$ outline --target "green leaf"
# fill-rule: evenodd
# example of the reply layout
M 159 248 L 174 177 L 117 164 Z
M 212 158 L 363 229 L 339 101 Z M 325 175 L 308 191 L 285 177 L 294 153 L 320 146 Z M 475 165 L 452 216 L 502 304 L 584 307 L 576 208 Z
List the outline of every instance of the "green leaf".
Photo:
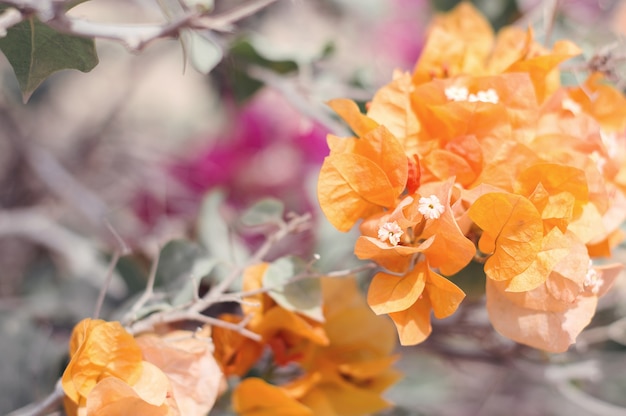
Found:
M 273 223 L 278 224 L 283 222 L 284 205 L 280 200 L 273 198 L 264 198 L 257 202 L 247 210 L 243 214 L 241 218 L 242 223 L 247 226 L 255 226 Z
M 189 278 L 179 292 L 173 297 L 172 302 L 173 306 L 181 305 L 191 301 L 198 295 L 197 290 L 203 278 L 210 275 L 219 263 L 219 259 L 204 257 L 202 257 L 195 260 L 189 273 Z
M 160 252 L 158 268 L 157 268 L 155 286 L 166 286 L 173 283 L 178 283 L 179 279 L 190 276 L 194 271 L 197 273 L 203 270 L 202 267 L 195 269 L 196 265 L 206 261 L 208 257 L 207 253 L 198 244 L 185 240 L 174 240 L 167 243 Z
M 324 321 L 322 307 L 323 299 L 320 279 L 316 278 L 307 278 L 291 282 L 293 278 L 306 272 L 306 265 L 300 258 L 293 256 L 285 256 L 276 260 L 269 265 L 262 279 L 262 287 L 270 289 L 267 294 L 282 307 L 288 310 L 296 312 L 320 322 Z
M 24 102 L 27 102 L 34 91 L 41 83 L 53 73 L 65 69 L 76 69 L 83 72 L 88 72 L 98 64 L 98 60 L 94 40 L 63 34 L 52 29 L 35 18 L 32 17 L 8 29 L 6 37 L 0 39 L 0 48 L 13 68 L 22 93 Z M 0 10 L 0 13 L 7 7 L 3 6 Z
M 209 256 L 205 249 L 201 246 L 195 243 L 185 240 L 172 240 L 161 251 L 156 276 L 155 285 L 166 288 L 168 293 L 175 293 L 171 298 L 171 304 L 174 306 L 184 304 L 192 300 L 197 294 L 197 290 L 203 279 L 211 275 L 220 263 L 219 259 Z
M 271 70 L 280 74 L 284 74 L 295 71 L 299 68 L 294 60 L 272 60 L 264 58 L 247 39 L 241 38 L 233 43 L 228 51 L 227 58 L 222 61 L 214 73 L 218 78 L 219 83 L 230 88 L 235 97 L 239 102 L 243 102 L 253 95 L 256 91 L 262 87 L 263 83 L 249 76 L 246 70 L 251 66 L 259 66 Z

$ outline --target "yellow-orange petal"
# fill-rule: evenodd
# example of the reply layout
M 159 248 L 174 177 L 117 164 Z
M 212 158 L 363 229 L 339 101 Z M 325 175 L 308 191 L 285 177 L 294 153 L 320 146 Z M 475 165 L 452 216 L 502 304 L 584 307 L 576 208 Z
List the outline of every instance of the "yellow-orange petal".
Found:
M 377 273 L 372 280 L 369 287 L 367 297 L 368 303 L 374 312 L 379 315 L 402 311 L 407 309 L 414 304 L 422 293 L 425 287 L 428 271 L 428 267 L 425 262 L 421 262 L 412 270 L 404 276 L 396 276 L 381 272 Z
M 430 320 L 431 307 L 429 299 L 423 298 L 420 299 L 408 309 L 398 312 L 394 312 L 389 314 L 395 325 L 397 330 L 401 345 L 415 345 L 421 343 L 429 336 L 432 331 Z
M 279 387 L 271 385 L 258 378 L 246 378 L 233 390 L 232 401 L 234 411 L 243 416 L 313 416 L 314 414 L 312 410 L 288 395 L 284 390 Z
M 526 198 L 520 195 L 505 193 L 488 193 L 479 197 L 469 209 L 469 216 L 483 231 L 478 247 L 484 253 L 492 253 L 485 264 L 485 272 L 490 279 L 499 280 L 508 280 L 521 273 L 528 268 L 535 259 L 541 247 L 543 238 L 543 224 L 539 213 L 533 204 Z

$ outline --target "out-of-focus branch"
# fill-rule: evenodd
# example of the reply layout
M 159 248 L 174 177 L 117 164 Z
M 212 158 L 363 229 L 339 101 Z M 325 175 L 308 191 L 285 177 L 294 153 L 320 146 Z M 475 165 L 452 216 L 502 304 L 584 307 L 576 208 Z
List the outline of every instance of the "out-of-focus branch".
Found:
M 290 104 L 294 106 L 300 113 L 316 121 L 326 127 L 334 134 L 344 137 L 350 136 L 349 130 L 332 116 L 332 111 L 328 108 L 322 106 L 318 103 L 311 103 L 301 91 L 301 86 L 297 85 L 297 80 L 291 79 L 267 69 L 258 66 L 254 66 L 248 69 L 248 73 L 251 77 L 260 81 L 277 91 L 285 97 Z
M 14 11 L 7 17 L 8 25 L 3 26 L 0 19 L 0 30 L 5 29 L 34 14 L 44 23 L 59 32 L 83 37 L 113 40 L 124 44 L 130 50 L 139 51 L 156 39 L 176 36 L 184 29 L 196 29 L 218 31 L 231 31 L 234 23 L 277 1 L 278 0 L 252 0 L 224 13 L 213 15 L 208 11 L 197 9 L 188 11 L 168 21 L 158 24 L 141 24 L 127 25 L 96 22 L 86 19 L 68 16 L 65 11 L 70 2 L 54 0 L 2 0 L 1 3 L 13 6 L 12 10 L 17 11 L 21 16 L 20 20 Z
M 56 383 L 54 391 L 41 401 L 37 403 L 30 404 L 22 408 L 13 411 L 6 416 L 39 416 L 48 414 L 59 407 L 64 394 L 60 378 Z
M 7 29 L 19 23 L 23 20 L 23 16 L 21 12 L 15 8 L 10 7 L 3 12 L 0 16 L 0 37 L 5 37 L 7 33 Z
M 72 232 L 51 219 L 41 208 L 31 208 L 0 211 L 0 237 L 15 236 L 21 237 L 37 243 L 60 255 L 64 260 L 66 265 L 72 274 L 81 277 L 106 277 L 106 268 L 97 248 L 94 243 Z M 117 275 L 118 284 L 111 287 L 113 293 L 119 293 L 121 280 Z
M 231 273 L 210 290 L 207 294 L 182 308 L 167 310 L 155 313 L 135 322 L 123 322 L 133 334 L 149 331 L 162 324 L 183 321 L 196 321 L 224 327 L 238 332 L 252 339 L 258 339 L 258 334 L 251 332 L 242 325 L 229 323 L 216 318 L 206 316 L 201 313 L 210 306 L 217 303 L 232 300 L 232 296 L 225 294 L 228 289 L 242 274 L 247 267 L 261 262 L 274 245 L 289 235 L 303 231 L 309 227 L 311 215 L 295 216 L 285 223 L 275 232 L 269 235 L 266 240 L 244 264 L 234 267 Z M 146 294 L 152 289 L 147 288 Z
M 23 154 L 30 168 L 48 188 L 67 202 L 68 206 L 75 207 L 93 224 L 101 225 L 108 210 L 107 206 L 97 195 L 74 178 L 50 152 L 35 144 L 22 134 L 21 130 L 7 110 L 0 108 L 0 125 L 5 132 L 5 136 L 10 140 L 14 147 Z

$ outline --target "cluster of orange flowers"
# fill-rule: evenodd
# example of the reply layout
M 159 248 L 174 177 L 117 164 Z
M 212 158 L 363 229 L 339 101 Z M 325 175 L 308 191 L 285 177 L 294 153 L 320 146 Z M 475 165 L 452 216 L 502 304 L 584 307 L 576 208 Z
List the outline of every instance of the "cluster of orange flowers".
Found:
M 457 274 L 472 261 L 483 261 L 486 278 L 486 306 L 493 326 L 501 334 L 523 344 L 553 352 L 566 351 L 594 315 L 599 297 L 605 294 L 621 271 L 621 265 L 597 266 L 590 258 L 610 257 L 612 247 L 623 238 L 619 228 L 626 216 L 626 98 L 595 72 L 581 86 L 561 86 L 558 65 L 581 53 L 576 44 L 558 40 L 550 50 L 534 41 L 532 31 L 507 26 L 496 35 L 486 20 L 468 3 L 462 3 L 452 11 L 437 17 L 430 28 L 425 48 L 412 74 L 396 72 L 392 82 L 378 90 L 363 115 L 355 103 L 345 99 L 332 100 L 329 105 L 346 121 L 357 137 L 344 138 L 328 135 L 330 154 L 323 163 L 318 184 L 319 203 L 328 220 L 339 230 L 346 231 L 362 220 L 354 254 L 377 263 L 384 270 L 374 275 L 366 300 L 376 314 L 390 314 L 403 345 L 418 344 L 431 333 L 431 311 L 437 319 L 453 315 L 466 294 L 446 277 Z
M 261 335 L 261 341 L 257 342 L 229 329 L 214 328 L 215 355 L 226 376 L 244 376 L 261 358 L 266 346 L 272 350 L 272 367 L 277 374 L 272 381 L 280 385 L 268 384 L 263 378 L 247 377 L 233 391 L 233 406 L 235 411 L 244 416 L 270 416 L 280 414 L 298 416 L 329 415 L 357 415 L 368 414 L 387 408 L 390 404 L 380 396 L 382 392 L 399 379 L 399 373 L 391 367 L 397 358 L 392 353 L 396 346 L 394 325 L 372 313 L 353 279 L 322 278 L 323 314 L 319 320 L 281 307 L 266 293 L 245 297 L 243 305 L 245 315 L 253 317 L 245 327 Z M 268 266 L 267 262 L 249 268 L 244 275 L 244 292 L 262 288 L 262 277 Z M 235 322 L 241 320 L 239 316 L 221 315 L 221 319 Z
M 400 373 L 392 367 L 397 358 L 393 353 L 397 343 L 393 325 L 371 311 L 357 286 L 355 278 L 322 278 L 323 313 L 318 320 L 280 306 L 264 290 L 243 300 L 244 313 L 252 319 L 242 324 L 262 337 L 259 342 L 231 329 L 206 326 L 195 332 L 177 330 L 163 334 L 145 334 L 134 337 L 117 322 L 86 319 L 75 326 L 70 342 L 70 360 L 62 379 L 67 414 L 89 416 L 123 414 L 160 416 L 205 415 L 212 409 L 216 400 L 227 388 L 224 376 L 244 378 L 233 390 L 232 405 L 235 411 L 244 416 L 284 415 L 362 415 L 382 410 L 390 405 L 380 394 L 400 378 Z M 262 288 L 262 278 L 269 264 L 263 263 L 247 269 L 244 274 L 244 290 L 253 292 Z M 250 377 L 252 369 L 265 361 L 269 364 L 266 371 L 276 373 L 270 385 L 264 378 Z M 224 314 L 219 317 L 228 322 L 241 323 L 242 316 Z M 273 353 L 269 361 L 264 360 L 269 349 Z
M 173 331 L 164 335 L 146 334 L 135 338 L 123 328 L 119 322 L 85 319 L 76 325 L 70 338 L 70 361 L 61 379 L 65 395 L 64 402 L 67 415 L 86 415 L 91 416 L 125 414 L 158 416 L 205 415 L 213 406 L 219 392 L 224 390 L 222 373 L 214 358 L 209 327 L 197 332 L 185 331 Z

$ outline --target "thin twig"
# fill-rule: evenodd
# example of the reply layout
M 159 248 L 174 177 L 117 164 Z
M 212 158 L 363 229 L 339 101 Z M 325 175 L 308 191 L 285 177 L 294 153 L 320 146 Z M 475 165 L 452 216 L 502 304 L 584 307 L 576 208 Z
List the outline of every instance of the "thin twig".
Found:
M 6 109 L 0 107 L 0 124 L 6 132 L 5 136 L 9 139 L 15 148 L 22 152 L 30 168 L 51 191 L 67 202 L 69 206 L 76 207 L 85 218 L 95 225 L 100 225 L 108 210 L 107 206 L 94 192 L 87 188 L 65 169 L 61 163 L 48 151 L 42 147 L 35 144 L 27 137 L 23 133 L 13 118 Z
M 99 292 L 99 294 L 93 313 L 93 319 L 97 319 L 99 317 L 104 300 L 109 287 L 113 277 L 115 268 L 119 260 L 120 256 L 120 252 L 117 250 L 115 250 L 112 257 L 108 267 L 104 282 Z
M 106 270 L 97 248 L 93 242 L 69 230 L 51 219 L 49 213 L 42 208 L 26 208 L 4 211 L 0 211 L 0 237 L 5 236 L 21 237 L 42 245 L 51 251 L 60 255 L 64 260 L 71 273 L 80 278 L 107 276 Z M 118 285 L 113 287 L 119 295 L 122 286 Z
M 12 7 L 5 10 L 0 16 L 0 38 L 7 36 L 7 29 L 19 23 L 23 20 L 23 16 L 21 12 L 15 8 Z
M 245 328 L 241 323 L 235 324 L 216 318 L 201 314 L 201 313 L 186 311 L 181 311 L 171 312 L 164 314 L 157 313 L 150 315 L 146 318 L 136 322 L 128 328 L 129 333 L 135 334 L 152 331 L 156 327 L 163 324 L 180 322 L 185 321 L 193 321 L 200 322 L 232 330 L 255 341 L 261 341 L 260 335 Z
M 54 0 L 3 0 L 2 3 L 10 5 L 22 11 L 26 14 L 35 13 L 41 21 L 57 31 L 63 33 L 90 38 L 106 39 L 122 43 L 129 49 L 133 51 L 140 51 L 150 43 L 160 38 L 177 37 L 183 29 L 196 29 L 218 31 L 232 31 L 232 24 L 255 13 L 261 9 L 277 1 L 278 0 L 253 0 L 219 15 L 211 16 L 209 12 L 197 9 L 186 12 L 169 21 L 159 24 L 135 24 L 127 25 L 96 22 L 80 18 L 67 16 L 63 7 L 59 7 L 59 2 Z
M 147 282 L 145 290 L 137 301 L 123 319 L 124 322 L 130 322 L 135 321 L 137 312 L 154 296 L 154 288 L 158 266 L 160 258 L 160 250 L 157 250 L 155 258 L 152 263 Z
M 24 407 L 14 410 L 6 416 L 41 416 L 49 413 L 54 409 L 58 408 L 64 395 L 60 378 L 56 384 L 54 390 L 44 399 L 38 403 L 30 404 Z
M 273 246 L 288 235 L 299 230 L 310 221 L 310 213 L 306 215 L 295 217 L 285 224 L 273 234 L 268 237 L 264 243 L 244 265 L 236 268 L 224 279 L 217 285 L 212 288 L 202 299 L 193 306 L 192 310 L 196 311 L 200 311 L 205 309 L 213 303 L 238 279 L 245 268 L 251 265 L 261 262 Z
M 190 304 L 183 310 L 177 309 L 157 312 L 129 325 L 129 332 L 136 334 L 152 330 L 157 326 L 164 323 L 178 322 L 188 320 L 194 320 L 212 324 L 235 330 L 246 336 L 256 339 L 256 334 L 240 326 L 230 324 L 216 318 L 208 317 L 202 314 L 203 310 L 216 303 L 220 303 L 233 296 L 225 294 L 226 290 L 238 279 L 246 268 L 262 261 L 273 246 L 288 235 L 302 230 L 310 221 L 310 213 L 292 218 L 274 233 L 268 236 L 263 245 L 242 265 L 234 268 L 228 276 L 210 290 L 205 296 Z
M 298 91 L 294 83 L 296 82 L 274 72 L 257 66 L 251 66 L 247 72 L 253 78 L 259 80 L 285 97 L 288 102 L 302 114 L 316 121 L 327 128 L 334 134 L 339 136 L 346 137 L 351 135 L 348 129 L 341 123 L 332 117 L 332 113 L 329 108 L 325 108 L 316 103 L 310 103 L 302 93 Z
M 350 276 L 363 271 L 375 269 L 379 266 L 373 262 L 351 269 L 341 270 L 328 273 L 324 273 L 312 271 L 303 272 L 292 277 L 288 282 L 246 291 L 236 292 L 228 295 L 230 302 L 233 298 L 238 302 L 243 303 L 243 298 L 260 294 L 279 289 L 284 286 L 304 279 L 325 277 L 338 278 Z

